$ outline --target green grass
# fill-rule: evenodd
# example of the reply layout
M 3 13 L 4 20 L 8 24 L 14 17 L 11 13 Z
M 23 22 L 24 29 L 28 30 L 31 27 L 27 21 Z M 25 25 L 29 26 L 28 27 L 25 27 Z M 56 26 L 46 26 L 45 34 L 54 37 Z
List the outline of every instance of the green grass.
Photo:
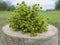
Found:
M 0 19 L 3 18 L 9 18 L 10 17 L 12 13 L 7 11 L 0 11 Z
M 48 21 L 49 23 L 54 25 L 59 28 L 60 28 L 60 11 L 48 11 L 44 12 L 41 12 L 39 13 L 50 20 Z M 2 11 L 0 11 L 0 18 L 1 22 L 0 20 L 0 25 L 2 25 L 5 23 L 7 22 L 4 20 L 6 20 L 10 17 L 11 17 L 12 12 Z M 2 24 L 2 23 L 3 23 L 3 24 Z
M 10 16 L 11 18 L 11 12 L 4 11 L 0 11 L 0 27 L 7 23 L 9 21 L 7 21 Z
M 60 11 L 49 11 L 45 12 L 41 12 L 41 16 L 42 15 L 50 20 L 48 20 L 49 23 L 54 25 L 59 28 L 60 28 Z

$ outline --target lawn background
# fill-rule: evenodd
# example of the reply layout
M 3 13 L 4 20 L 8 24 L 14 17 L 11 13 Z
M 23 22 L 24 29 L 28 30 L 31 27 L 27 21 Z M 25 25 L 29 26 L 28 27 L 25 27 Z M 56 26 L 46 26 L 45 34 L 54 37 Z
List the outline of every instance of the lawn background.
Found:
M 41 12 L 38 14 L 45 16 L 43 17 L 50 19 L 48 21 L 49 23 L 54 25 L 59 28 L 60 28 L 60 11 L 47 11 L 43 12 Z M 2 11 L 0 11 L 0 27 L 4 25 L 4 24 L 8 22 L 8 18 L 12 16 L 12 14 L 11 16 L 12 12 Z

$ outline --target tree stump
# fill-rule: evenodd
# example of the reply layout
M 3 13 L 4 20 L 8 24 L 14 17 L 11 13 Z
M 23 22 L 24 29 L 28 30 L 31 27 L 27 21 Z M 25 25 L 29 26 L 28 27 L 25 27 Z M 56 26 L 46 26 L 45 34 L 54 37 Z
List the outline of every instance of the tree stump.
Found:
M 2 28 L 2 32 L 0 33 L 2 33 L 1 37 L 2 43 L 4 45 L 58 45 L 58 29 L 55 27 L 51 25 L 48 25 L 48 31 L 43 33 L 38 33 L 38 36 L 34 37 L 30 37 L 29 33 L 23 34 L 21 34 L 21 31 L 13 31 L 13 29 L 8 27 L 10 26 L 8 25 L 7 25 Z

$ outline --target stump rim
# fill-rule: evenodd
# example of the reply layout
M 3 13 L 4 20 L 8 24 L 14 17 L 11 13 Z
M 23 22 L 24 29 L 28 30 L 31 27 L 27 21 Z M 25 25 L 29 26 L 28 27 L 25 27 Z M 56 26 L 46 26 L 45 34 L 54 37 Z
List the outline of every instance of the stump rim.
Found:
M 6 35 L 10 37 L 17 38 L 22 38 L 31 39 L 35 39 L 39 40 L 39 39 L 43 40 L 51 38 L 51 37 L 56 35 L 57 33 L 58 35 L 58 29 L 54 26 L 49 24 L 48 27 L 48 31 L 47 32 L 39 33 L 38 32 L 38 36 L 34 37 L 30 37 L 30 35 L 28 34 L 21 34 L 21 31 L 17 32 L 14 32 L 12 28 L 9 28 L 9 24 L 5 25 L 2 29 L 2 32 Z M 10 31 L 10 32 L 9 33 L 9 31 Z M 51 32 L 52 32 L 52 33 L 51 34 Z M 16 33 L 16 34 L 15 35 L 15 33 Z

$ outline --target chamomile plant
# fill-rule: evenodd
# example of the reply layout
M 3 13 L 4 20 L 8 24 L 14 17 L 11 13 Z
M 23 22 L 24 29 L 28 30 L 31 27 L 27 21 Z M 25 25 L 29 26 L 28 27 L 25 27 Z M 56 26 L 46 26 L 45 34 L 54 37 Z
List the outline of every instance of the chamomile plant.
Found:
M 42 16 L 38 16 L 41 14 L 39 14 L 40 10 L 40 8 L 39 4 L 34 4 L 32 7 L 28 6 L 26 5 L 28 4 L 25 4 L 24 0 L 21 4 L 17 3 L 18 6 L 17 7 L 13 12 L 14 12 L 12 16 L 9 20 L 10 24 L 9 27 L 10 27 L 15 31 L 21 31 L 23 33 L 21 34 L 30 33 L 30 36 L 38 36 L 38 33 L 42 33 L 47 31 L 47 26 L 48 24 L 47 19 Z

